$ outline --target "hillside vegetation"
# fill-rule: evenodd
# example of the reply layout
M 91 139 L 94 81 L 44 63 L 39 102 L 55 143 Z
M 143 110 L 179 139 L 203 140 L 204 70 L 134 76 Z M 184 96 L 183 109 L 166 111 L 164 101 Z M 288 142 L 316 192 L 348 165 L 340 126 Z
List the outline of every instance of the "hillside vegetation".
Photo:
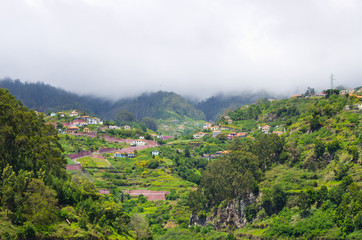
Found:
M 200 186 L 197 191 L 190 194 L 189 204 L 196 217 L 194 223 L 211 224 L 221 229 L 228 227 L 247 227 L 234 232 L 239 236 L 249 235 L 276 238 L 315 238 L 319 237 L 361 239 L 362 182 L 361 175 L 361 151 L 362 141 L 361 110 L 358 110 L 359 98 L 350 96 L 328 95 L 324 98 L 287 99 L 271 102 L 264 100 L 229 113 L 234 125 L 249 128 L 250 135 L 248 139 L 235 140 L 230 147 L 230 154 L 211 162 L 201 176 Z M 280 137 L 275 134 L 264 134 L 256 126 L 250 128 L 249 120 L 257 121 L 260 125 L 270 124 L 270 133 L 274 130 L 285 131 Z M 217 212 L 224 211 L 234 207 L 238 217 L 233 216 L 226 223 Z M 225 122 L 222 117 L 219 123 Z M 238 203 L 242 203 L 242 208 Z
M 147 140 L 153 136 L 145 124 L 132 130 L 118 129 L 102 129 L 92 137 L 87 135 L 75 136 L 65 132 L 59 134 L 52 125 L 47 125 L 42 115 L 26 108 L 6 90 L 0 88 L 0 236 L 5 239 L 228 239 L 319 239 L 361 239 L 362 235 L 362 178 L 362 145 L 361 100 L 356 96 L 328 94 L 324 97 L 294 98 L 273 101 L 259 100 L 253 104 L 229 111 L 227 116 L 221 116 L 217 123 L 222 133 L 213 138 L 211 130 L 201 129 L 204 124 L 188 120 L 191 129 L 185 134 L 137 151 L 129 145 L 131 141 L 110 141 L 111 137 L 135 139 L 143 135 Z M 77 159 L 82 165 L 82 171 L 65 171 L 66 154 L 92 150 L 93 154 Z M 164 200 L 149 201 L 144 195 L 132 196 L 126 192 L 131 190 L 168 191 Z M 97 153 L 100 148 L 121 148 L 126 151 L 134 151 L 134 157 L 116 157 L 113 152 Z M 164 103 L 159 99 L 154 99 L 155 103 L 171 109 L 174 103 Z M 232 131 L 248 133 L 241 138 L 228 136 Z M 127 120 L 131 115 L 124 111 L 115 121 Z M 192 134 L 202 131 L 206 134 L 202 139 L 194 139 Z M 160 154 L 153 156 L 153 150 L 158 150 Z M 166 99 L 169 94 L 159 93 Z M 94 125 L 91 131 L 98 131 Z

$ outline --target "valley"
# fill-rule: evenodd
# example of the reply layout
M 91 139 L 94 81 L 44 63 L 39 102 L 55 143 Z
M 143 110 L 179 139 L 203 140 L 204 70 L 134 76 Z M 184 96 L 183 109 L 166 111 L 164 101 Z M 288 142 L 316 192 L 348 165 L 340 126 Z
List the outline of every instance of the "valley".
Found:
M 77 108 L 71 108 L 45 112 L 30 110 L 22 105 L 6 90 L 1 89 L 1 165 L 2 169 L 0 231 L 1 236 L 18 239 L 34 238 L 45 239 L 73 238 L 86 239 L 323 239 L 359 239 L 361 235 L 361 190 L 362 186 L 361 119 L 361 88 L 355 88 L 353 95 L 326 90 L 323 94 L 298 96 L 281 99 L 259 99 L 255 103 L 244 105 L 233 110 L 219 112 L 217 120 L 208 122 L 184 111 L 186 105 L 182 103 L 179 110 L 176 103 L 169 105 L 167 110 L 140 121 L 133 113 L 120 109 L 113 119 L 104 120 L 100 115 Z M 38 211 L 32 211 L 32 206 L 37 206 Z

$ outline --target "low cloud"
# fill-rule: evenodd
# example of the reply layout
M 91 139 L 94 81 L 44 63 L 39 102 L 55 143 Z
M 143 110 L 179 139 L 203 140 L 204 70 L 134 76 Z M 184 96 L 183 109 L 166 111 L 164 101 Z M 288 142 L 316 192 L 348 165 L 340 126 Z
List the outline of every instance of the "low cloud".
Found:
M 362 60 L 362 5 L 361 1 L 345 0 L 297 1 L 240 1 L 232 0 L 220 1 L 214 0 L 182 1 L 152 0 L 148 1 L 128 0 L 123 1 L 109 0 L 20 0 L 3 2 L 0 11 L 0 30 L 3 36 L 0 40 L 0 77 L 18 78 L 24 81 L 40 81 L 83 94 L 93 94 L 115 98 L 127 97 L 147 91 L 167 90 L 199 98 L 204 98 L 218 92 L 238 92 L 263 89 L 278 93 L 300 89 L 310 86 L 321 89 L 329 87 L 329 75 L 334 72 L 336 79 L 335 85 L 355 86 L 360 85 L 362 77 L 360 64 Z

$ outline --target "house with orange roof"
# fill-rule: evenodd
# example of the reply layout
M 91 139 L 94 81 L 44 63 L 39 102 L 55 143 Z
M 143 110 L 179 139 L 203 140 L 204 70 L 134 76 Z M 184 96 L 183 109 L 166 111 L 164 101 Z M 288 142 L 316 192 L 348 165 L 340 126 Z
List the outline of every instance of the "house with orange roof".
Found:
M 200 132 L 193 135 L 194 140 L 195 139 L 199 139 L 205 136 L 206 134 L 202 132 Z
M 204 123 L 203 125 L 203 129 L 209 129 L 212 125 L 213 124 L 206 122 L 208 123 Z
M 211 126 L 210 129 L 212 131 L 218 131 L 219 130 L 219 126 L 215 125 L 216 126 Z
M 280 136 L 284 133 L 281 131 L 274 131 L 271 133 L 276 134 L 279 136 Z
M 123 129 L 128 130 L 132 128 L 128 125 L 124 125 L 126 126 L 123 126 Z
M 231 133 L 229 133 L 227 137 L 227 138 L 231 140 L 238 135 L 236 134 L 238 133 L 233 132 Z
M 79 116 L 79 115 L 78 111 L 74 109 L 69 115 L 71 117 L 75 117 Z
M 81 129 L 79 127 L 71 126 L 72 127 L 68 127 L 66 132 L 68 133 L 72 133 L 77 132 Z
M 87 127 L 86 126 L 83 130 L 84 133 L 89 133 L 90 131 L 91 130 Z
M 271 126 L 267 125 L 262 125 L 264 126 L 259 126 L 259 128 L 260 130 L 261 128 L 263 133 L 268 134 L 270 130 Z
M 244 138 L 247 137 L 247 133 L 245 132 L 240 132 L 242 133 L 237 133 L 237 135 L 236 136 L 240 138 Z

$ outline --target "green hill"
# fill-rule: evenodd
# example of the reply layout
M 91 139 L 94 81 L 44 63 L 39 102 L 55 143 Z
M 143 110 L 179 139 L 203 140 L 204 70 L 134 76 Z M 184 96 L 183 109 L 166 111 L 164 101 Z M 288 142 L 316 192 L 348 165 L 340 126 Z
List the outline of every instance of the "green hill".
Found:
M 356 97 L 347 95 L 327 95 L 326 97 L 285 99 L 271 102 L 262 100 L 229 113 L 229 117 L 233 120 L 233 125 L 250 133 L 248 138 L 234 140 L 230 147 L 230 154 L 210 162 L 202 175 L 198 190 L 190 195 L 189 203 L 193 213 L 192 223 L 204 225 L 210 224 L 221 230 L 234 226 L 241 229 L 235 231 L 234 235 L 241 237 L 289 238 L 293 239 L 298 238 L 357 239 L 361 237 L 362 183 L 361 175 L 362 171 L 362 126 L 360 105 L 362 101 Z M 262 132 L 259 126 L 269 125 L 268 134 Z M 281 136 L 271 133 L 279 129 Z M 226 124 L 223 117 L 218 123 Z
M 198 110 L 187 100 L 178 94 L 171 92 L 159 92 L 144 94 L 135 98 L 124 98 L 117 101 L 112 101 L 90 96 L 80 96 L 52 86 L 42 83 L 23 83 L 18 80 L 4 79 L 0 81 L 0 86 L 7 89 L 28 107 L 41 112 L 60 111 L 74 109 L 96 115 L 109 120 L 114 119 L 117 114 L 124 110 L 126 110 L 134 114 L 139 121 L 146 117 L 151 117 L 159 119 L 172 118 L 179 118 L 188 117 L 196 120 L 205 118 L 204 114 Z

